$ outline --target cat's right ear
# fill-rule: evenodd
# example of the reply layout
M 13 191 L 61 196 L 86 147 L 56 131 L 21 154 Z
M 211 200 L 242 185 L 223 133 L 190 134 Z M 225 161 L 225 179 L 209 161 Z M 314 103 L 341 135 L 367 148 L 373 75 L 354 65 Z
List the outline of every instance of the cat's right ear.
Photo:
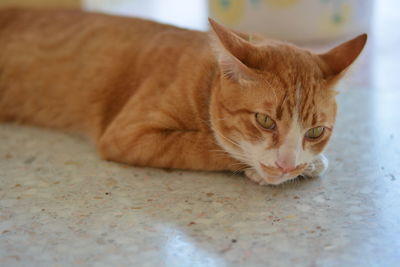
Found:
M 324 62 L 326 66 L 325 73 L 326 78 L 329 79 L 336 77 L 341 76 L 356 59 L 359 55 L 363 49 L 366 43 L 367 39 L 367 34 L 362 34 L 353 39 L 343 43 L 332 49 L 326 53 L 319 55 L 320 59 Z
M 210 24 L 213 30 L 211 34 L 212 42 L 212 46 L 217 56 L 220 67 L 223 74 L 226 78 L 240 82 L 244 80 L 248 81 L 255 79 L 255 74 L 251 69 L 249 65 L 250 55 L 256 53 L 257 51 L 255 46 L 245 39 L 247 34 L 240 33 L 236 33 L 228 29 L 209 18 Z

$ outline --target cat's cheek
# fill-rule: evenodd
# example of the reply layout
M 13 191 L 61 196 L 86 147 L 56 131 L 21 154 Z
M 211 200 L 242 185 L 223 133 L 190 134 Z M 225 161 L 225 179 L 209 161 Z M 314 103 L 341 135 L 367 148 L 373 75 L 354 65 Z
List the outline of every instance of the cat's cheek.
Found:
M 261 173 L 262 173 L 261 167 L 260 164 L 261 163 L 267 166 L 274 166 L 276 161 L 277 151 L 276 149 L 270 149 L 268 140 L 264 140 L 255 143 L 247 141 L 241 141 L 240 144 L 242 149 L 245 153 L 250 160 L 251 158 L 251 163 L 250 165 L 255 169 Z

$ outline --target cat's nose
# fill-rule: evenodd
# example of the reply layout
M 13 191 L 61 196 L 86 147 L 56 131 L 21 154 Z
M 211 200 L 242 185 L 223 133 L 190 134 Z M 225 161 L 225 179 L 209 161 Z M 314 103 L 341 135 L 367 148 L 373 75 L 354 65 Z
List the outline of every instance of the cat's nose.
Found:
M 275 163 L 277 167 L 285 173 L 288 173 L 296 169 L 295 163 L 294 165 L 293 163 L 283 160 L 277 160 Z

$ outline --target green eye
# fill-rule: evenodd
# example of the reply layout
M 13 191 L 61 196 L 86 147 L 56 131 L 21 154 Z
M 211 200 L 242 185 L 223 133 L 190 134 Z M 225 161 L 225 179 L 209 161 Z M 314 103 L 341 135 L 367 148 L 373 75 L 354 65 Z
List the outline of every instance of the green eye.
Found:
M 312 139 L 317 139 L 322 136 L 322 135 L 324 132 L 325 128 L 323 127 L 316 127 L 314 128 L 313 128 L 307 131 L 305 135 L 307 137 L 305 138 Z
M 259 124 L 264 128 L 270 130 L 271 130 L 275 129 L 276 125 L 275 121 L 268 116 L 264 114 L 256 113 L 256 119 Z

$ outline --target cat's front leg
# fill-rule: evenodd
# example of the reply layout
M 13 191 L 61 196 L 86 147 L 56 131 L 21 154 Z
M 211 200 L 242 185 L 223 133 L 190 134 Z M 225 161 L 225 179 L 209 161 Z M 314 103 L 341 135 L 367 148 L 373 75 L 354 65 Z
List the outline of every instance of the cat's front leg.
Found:
M 305 169 L 303 173 L 304 176 L 309 177 L 315 177 L 322 176 L 327 169 L 328 167 L 328 160 L 323 154 L 319 154 L 321 155 L 316 156 L 313 161 L 310 162 Z
M 109 130 L 102 136 L 98 142 L 98 148 L 100 153 L 104 159 L 140 166 L 183 169 L 200 170 L 230 170 L 234 171 L 243 167 L 244 165 L 231 157 L 217 145 L 211 132 L 174 130 L 148 127 L 141 125 L 128 127 L 116 127 Z

